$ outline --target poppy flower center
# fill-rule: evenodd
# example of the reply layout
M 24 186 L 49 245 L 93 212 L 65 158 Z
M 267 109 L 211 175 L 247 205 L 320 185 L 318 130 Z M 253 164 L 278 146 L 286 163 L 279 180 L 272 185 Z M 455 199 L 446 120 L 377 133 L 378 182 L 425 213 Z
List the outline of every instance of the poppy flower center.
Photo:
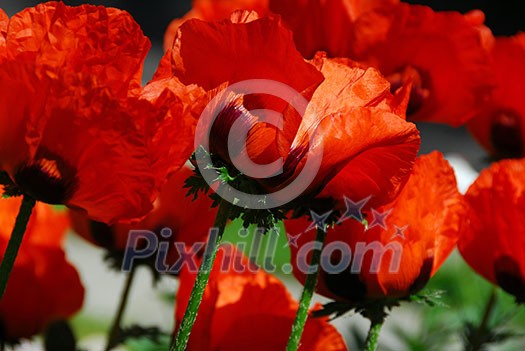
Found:
M 51 204 L 63 204 L 70 199 L 77 187 L 78 183 L 75 169 L 66 162 L 59 156 L 54 154 L 46 149 L 40 149 L 37 153 L 34 159 L 19 166 L 14 175 L 14 180 L 16 184 L 24 193 L 29 195 L 40 201 Z
M 387 77 L 391 85 L 391 92 L 394 94 L 398 89 L 407 84 L 411 83 L 412 87 L 407 108 L 407 115 L 411 115 L 417 113 L 421 108 L 430 95 L 430 91 L 427 87 L 427 83 L 423 73 L 419 69 L 408 66 L 399 70 Z
M 523 142 L 521 132 L 522 129 L 519 115 L 511 111 L 498 111 L 493 115 L 491 128 L 490 131 L 491 142 L 498 156 L 505 158 L 518 158 L 522 157 L 524 152 L 523 147 Z

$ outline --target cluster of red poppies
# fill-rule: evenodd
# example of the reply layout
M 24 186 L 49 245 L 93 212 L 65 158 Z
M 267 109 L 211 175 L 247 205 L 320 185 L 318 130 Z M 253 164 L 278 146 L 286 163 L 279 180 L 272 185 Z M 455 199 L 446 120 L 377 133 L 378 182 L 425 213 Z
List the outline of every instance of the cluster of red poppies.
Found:
M 474 270 L 521 301 L 525 301 L 525 164 L 524 157 L 525 101 L 517 96 L 525 87 L 525 35 L 496 39 L 485 25 L 483 13 L 435 12 L 429 8 L 390 0 L 357 1 L 285 0 L 194 0 L 192 9 L 184 18 L 174 20 L 165 34 L 165 53 L 151 82 L 142 85 L 142 66 L 150 45 L 137 23 L 123 10 L 87 5 L 72 7 L 53 1 L 25 10 L 9 18 L 0 10 L 0 180 L 7 198 L 0 200 L 0 253 L 12 242 L 20 197 L 37 201 L 0 304 L 0 339 L 11 342 L 41 333 L 54 320 L 70 317 L 82 307 L 84 291 L 78 275 L 66 259 L 62 246 L 69 219 L 76 233 L 113 252 L 125 252 L 129 230 L 172 228 L 171 242 L 193 243 L 205 241 L 217 212 L 213 200 L 200 193 L 196 200 L 186 196 L 185 180 L 196 175 L 185 164 L 196 150 L 196 129 L 201 114 L 224 89 L 236 83 L 254 79 L 280 82 L 292 88 L 308 102 L 301 112 L 279 99 L 263 94 L 233 94 L 220 107 L 211 132 L 208 152 L 230 171 L 236 165 L 228 147 L 228 132 L 238 120 L 249 127 L 244 150 L 257 165 L 284 159 L 282 175 L 271 178 L 245 177 L 254 189 L 270 194 L 284 188 L 298 177 L 309 159 L 321 160 L 315 175 L 291 206 L 281 208 L 290 242 L 294 275 L 303 283 L 309 275 L 297 266 L 301 249 L 315 240 L 316 213 L 333 214 L 333 226 L 326 227 L 326 244 L 343 241 L 353 250 L 374 243 L 400 246 L 398 269 L 390 267 L 396 251 L 387 249 L 378 263 L 373 255 L 360 256 L 360 269 L 334 273 L 320 269 L 317 292 L 338 302 L 364 305 L 402 299 L 419 292 L 456 247 Z M 265 272 L 223 272 L 214 266 L 188 346 L 188 350 L 284 350 L 298 305 L 278 279 Z M 412 121 L 427 121 L 467 127 L 494 158 L 513 158 L 492 163 L 463 195 L 458 192 L 453 169 L 438 151 L 418 157 L 420 136 Z M 347 350 L 343 339 L 326 318 L 308 318 L 303 334 L 301 350 Z M 176 300 L 176 330 L 182 321 L 197 273 L 182 269 Z M 258 121 L 256 109 L 270 109 L 283 115 L 283 129 Z M 43 203 L 68 206 L 69 214 L 55 211 Z M 170 248 L 166 262 L 176 262 L 179 252 Z M 329 262 L 341 262 L 341 252 L 334 251 Z

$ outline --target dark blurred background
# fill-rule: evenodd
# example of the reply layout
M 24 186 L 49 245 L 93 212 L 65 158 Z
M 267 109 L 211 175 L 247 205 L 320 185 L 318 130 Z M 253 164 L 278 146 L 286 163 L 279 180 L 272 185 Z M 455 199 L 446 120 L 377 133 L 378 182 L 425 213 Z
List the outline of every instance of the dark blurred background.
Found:
M 85 1 L 75 0 L 63 1 L 69 5 L 78 5 L 84 3 L 96 4 L 120 8 L 129 11 L 141 26 L 144 32 L 152 41 L 153 47 L 146 61 L 144 72 L 144 80 L 146 81 L 152 76 L 163 53 L 162 42 L 164 31 L 172 19 L 180 17 L 191 8 L 191 0 L 158 0 L 154 1 L 134 0 L 89 0 Z M 436 10 L 454 10 L 465 12 L 475 9 L 482 9 L 486 15 L 486 23 L 492 30 L 495 35 L 512 35 L 519 31 L 525 31 L 525 5 L 524 0 L 425 0 L 404 0 L 409 3 L 429 5 Z M 418 127 L 422 135 L 423 143 L 421 149 L 422 154 L 437 149 L 446 154 L 451 153 L 458 155 L 476 169 L 480 170 L 489 164 L 485 153 L 464 128 L 456 128 L 440 125 L 421 123 Z M 32 6 L 45 1 L 27 0 L 0 0 L 0 7 L 10 16 L 26 7 Z
M 474 9 L 480 9 L 486 14 L 486 25 L 489 26 L 495 35 L 512 35 L 519 31 L 525 31 L 525 4 L 523 0 L 462 0 L 458 1 L 444 0 L 429 0 L 425 1 L 409 0 L 405 0 L 402 2 L 427 5 L 438 11 L 455 10 L 464 13 Z

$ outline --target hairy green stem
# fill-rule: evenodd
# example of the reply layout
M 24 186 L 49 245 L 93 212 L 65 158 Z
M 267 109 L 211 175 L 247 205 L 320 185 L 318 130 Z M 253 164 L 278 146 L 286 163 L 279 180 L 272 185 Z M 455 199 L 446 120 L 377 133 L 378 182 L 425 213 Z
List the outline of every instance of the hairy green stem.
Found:
M 34 198 L 24 195 L 22 201 L 19 212 L 16 219 L 15 224 L 0 266 L 0 300 L 1 300 L 5 292 L 11 271 L 13 267 L 20 247 L 29 221 L 36 202 Z
M 215 221 L 214 228 L 215 232 L 210 232 L 210 239 L 201 263 L 199 269 L 190 297 L 188 304 L 176 336 L 170 348 L 170 351 L 185 351 L 192 328 L 196 320 L 199 307 L 206 288 L 216 255 L 221 242 L 224 231 L 230 214 L 231 206 L 227 201 L 222 201 L 219 206 L 218 212 Z
M 377 348 L 381 329 L 383 325 L 383 320 L 371 320 L 371 324 L 370 327 L 365 344 L 365 351 L 375 351 Z
M 316 240 L 316 246 L 312 254 L 310 262 L 310 268 L 314 270 L 307 275 L 306 279 L 300 300 L 298 310 L 293 324 L 291 333 L 288 342 L 286 350 L 289 351 L 296 351 L 299 347 L 301 338 L 306 322 L 308 316 L 308 312 L 314 291 L 318 281 L 319 265 L 322 251 L 326 237 L 326 232 L 325 228 L 317 227 Z

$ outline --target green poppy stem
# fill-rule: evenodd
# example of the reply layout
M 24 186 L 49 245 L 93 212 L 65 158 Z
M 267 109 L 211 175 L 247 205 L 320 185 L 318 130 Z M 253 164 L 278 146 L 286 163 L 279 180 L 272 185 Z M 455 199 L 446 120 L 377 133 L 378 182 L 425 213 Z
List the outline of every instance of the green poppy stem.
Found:
M 127 274 L 125 285 L 123 291 L 121 295 L 119 306 L 112 325 L 109 332 L 106 346 L 105 351 L 108 351 L 112 349 L 118 344 L 117 340 L 121 331 L 121 324 L 122 320 L 128 301 L 136 270 L 136 265 L 133 265 L 130 270 Z
M 16 218 L 15 224 L 0 266 L 0 301 L 5 293 L 10 274 L 13 268 L 19 249 L 22 243 L 23 238 L 34 207 L 36 203 L 36 200 L 30 196 L 24 195 L 22 201 L 19 212 Z
M 308 312 L 314 291 L 318 280 L 319 266 L 321 258 L 321 255 L 326 237 L 326 232 L 325 228 L 317 227 L 316 240 L 316 246 L 312 254 L 310 262 L 310 267 L 315 270 L 309 273 L 306 278 L 298 309 L 292 328 L 291 334 L 289 338 L 286 350 L 289 351 L 296 351 L 299 347 L 301 338 L 306 322 L 308 316 Z
M 219 205 L 218 213 L 217 213 L 214 226 L 215 233 L 210 233 L 210 239 L 204 255 L 191 293 L 190 298 L 177 334 L 170 348 L 170 351 L 185 351 L 192 328 L 196 320 L 199 307 L 208 282 L 215 258 L 222 239 L 225 228 L 230 215 L 231 205 L 226 201 L 222 201 Z
M 381 329 L 383 325 L 383 319 L 376 319 L 378 320 L 371 319 L 371 324 L 365 344 L 365 351 L 375 351 L 377 348 Z

